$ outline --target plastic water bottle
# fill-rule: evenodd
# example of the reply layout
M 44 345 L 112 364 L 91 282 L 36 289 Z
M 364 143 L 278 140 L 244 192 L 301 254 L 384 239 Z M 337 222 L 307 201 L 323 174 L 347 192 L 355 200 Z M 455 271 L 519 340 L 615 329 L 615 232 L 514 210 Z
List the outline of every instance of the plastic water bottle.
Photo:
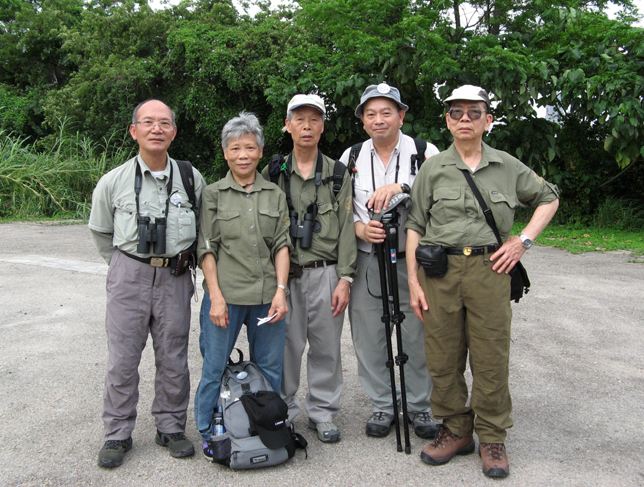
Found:
M 224 434 L 226 431 L 224 424 L 223 413 L 223 409 L 220 404 L 216 409 L 213 416 L 213 435 L 218 436 Z

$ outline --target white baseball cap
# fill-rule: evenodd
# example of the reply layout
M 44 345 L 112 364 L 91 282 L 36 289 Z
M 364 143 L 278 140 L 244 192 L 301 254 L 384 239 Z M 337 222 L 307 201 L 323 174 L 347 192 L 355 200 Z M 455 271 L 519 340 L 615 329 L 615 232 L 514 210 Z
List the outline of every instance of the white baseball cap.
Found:
M 319 110 L 323 114 L 321 115 L 326 115 L 326 111 L 324 101 L 320 96 L 312 94 L 297 94 L 292 98 L 288 104 L 287 108 L 287 112 L 295 109 L 302 106 L 310 106 L 315 108 Z
M 448 106 L 450 101 L 460 100 L 471 101 L 481 101 L 485 102 L 489 110 L 490 107 L 490 100 L 487 92 L 483 88 L 472 85 L 464 85 L 453 90 L 451 95 L 443 101 Z

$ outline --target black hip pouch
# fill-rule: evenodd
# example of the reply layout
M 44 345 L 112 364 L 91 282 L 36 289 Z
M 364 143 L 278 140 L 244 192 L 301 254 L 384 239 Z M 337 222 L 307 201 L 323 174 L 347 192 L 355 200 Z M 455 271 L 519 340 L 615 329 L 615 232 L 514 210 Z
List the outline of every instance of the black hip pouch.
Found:
M 442 277 L 447 274 L 448 266 L 448 261 L 447 254 L 443 246 L 437 245 L 434 246 L 420 245 L 415 250 L 416 260 L 423 269 L 428 277 Z

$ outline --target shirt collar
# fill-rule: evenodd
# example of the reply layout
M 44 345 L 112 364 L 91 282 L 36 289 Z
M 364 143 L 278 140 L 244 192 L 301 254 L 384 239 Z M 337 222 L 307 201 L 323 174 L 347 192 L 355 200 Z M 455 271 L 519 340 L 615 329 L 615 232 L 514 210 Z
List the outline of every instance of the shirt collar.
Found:
M 224 178 L 223 177 L 221 189 L 231 189 L 246 193 L 246 190 L 238 183 L 234 179 L 230 169 Z M 252 187 L 249 193 L 262 190 L 267 188 L 267 181 L 262 177 L 260 173 L 256 169 L 255 176 L 255 182 Z
M 482 153 L 481 160 L 477 168 L 477 170 L 487 166 L 491 163 L 497 163 L 504 164 L 503 160 L 498 156 L 497 152 L 484 142 L 482 142 Z M 440 164 L 444 166 L 450 165 L 454 165 L 461 169 L 468 169 L 468 167 L 462 160 L 453 143 L 444 153 L 445 155 Z
M 152 171 L 146 163 L 138 153 L 137 155 L 137 162 L 141 168 L 142 174 L 145 174 L 146 172 L 151 173 Z M 170 175 L 171 164 L 171 160 L 167 154 L 166 156 L 167 160 L 166 162 L 166 166 L 163 172 L 163 177 L 169 177 Z

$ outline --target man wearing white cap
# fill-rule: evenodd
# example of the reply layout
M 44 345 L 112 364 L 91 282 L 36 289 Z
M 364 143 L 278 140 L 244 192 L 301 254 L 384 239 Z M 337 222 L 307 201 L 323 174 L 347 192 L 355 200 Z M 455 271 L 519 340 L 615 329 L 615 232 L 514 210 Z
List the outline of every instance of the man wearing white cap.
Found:
M 447 150 L 427 161 L 419 173 L 412 194 L 412 204 L 407 221 L 407 258 L 411 304 L 417 316 L 424 320 L 427 363 L 434 385 L 431 399 L 432 411 L 442 421 L 434 441 L 423 449 L 420 459 L 431 465 L 443 465 L 456 456 L 475 452 L 473 432 L 477 433 L 484 474 L 495 479 L 509 475 L 509 462 L 505 448 L 506 430 L 513 425 L 510 415 L 512 407 L 509 389 L 509 359 L 511 315 L 509 273 L 554 215 L 558 206 L 558 190 L 510 154 L 493 149 L 481 140 L 493 121 L 488 94 L 481 87 L 466 85 L 454 90 L 444 103 L 448 106 L 446 123 L 455 140 Z M 447 258 L 447 273 L 439 277 L 430 277 L 428 269 L 419 270 L 415 250 L 423 251 L 442 245 Z M 510 236 L 515 210 L 519 204 L 536 208 L 530 221 L 519 235 Z M 473 378 L 470 404 L 464 374 L 468 354 Z M 474 187 L 491 212 L 496 230 L 488 224 Z
M 417 168 L 424 159 L 440 152 L 435 146 L 402 134 L 401 129 L 408 106 L 402 103 L 399 90 L 384 83 L 367 87 L 354 114 L 361 119 L 370 139 L 345 151 L 340 160 L 349 166 L 354 182 L 353 216 L 358 245 L 358 271 L 352 291 L 349 312 L 353 342 L 358 362 L 358 373 L 361 383 L 371 400 L 373 413 L 367 421 L 365 431 L 368 436 L 383 437 L 388 436 L 394 419 L 390 375 L 387 365 L 387 337 L 382 319 L 383 311 L 380 295 L 380 274 L 373 244 L 384 243 L 385 235 L 382 222 L 370 219 L 368 208 L 378 213 L 387 206 L 392 196 L 404 192 L 409 193 L 414 181 Z M 423 323 L 415 317 L 409 305 L 409 295 L 404 251 L 405 247 L 405 231 L 399 231 L 397 262 L 398 293 L 401 311 L 406 315 L 401 327 L 404 353 L 409 357 L 404 368 L 409 419 L 417 436 L 431 439 L 436 433 L 436 425 L 431 413 L 429 401 L 431 380 L 426 367 L 423 343 Z M 403 230 L 407 211 L 401 208 L 399 225 Z
M 319 439 L 325 443 L 340 441 L 340 430 L 334 422 L 339 409 L 343 381 L 340 344 L 345 309 L 349 302 L 350 288 L 356 269 L 356 246 L 351 205 L 351 181 L 344 165 L 322 154 L 317 145 L 323 132 L 326 112 L 324 101 L 317 95 L 297 94 L 288 103 L 285 130 L 292 136 L 294 149 L 285 159 L 275 155 L 263 174 L 280 186 L 287 196 L 291 222 L 290 233 L 293 246 L 289 279 L 290 295 L 286 298 L 291 311 L 286 317 L 286 342 L 283 363 L 282 395 L 289 408 L 289 418 L 292 422 L 302 407 L 295 396 L 299 387 L 302 357 L 308 339 L 307 369 L 308 389 L 305 404 L 309 427 L 316 430 Z

